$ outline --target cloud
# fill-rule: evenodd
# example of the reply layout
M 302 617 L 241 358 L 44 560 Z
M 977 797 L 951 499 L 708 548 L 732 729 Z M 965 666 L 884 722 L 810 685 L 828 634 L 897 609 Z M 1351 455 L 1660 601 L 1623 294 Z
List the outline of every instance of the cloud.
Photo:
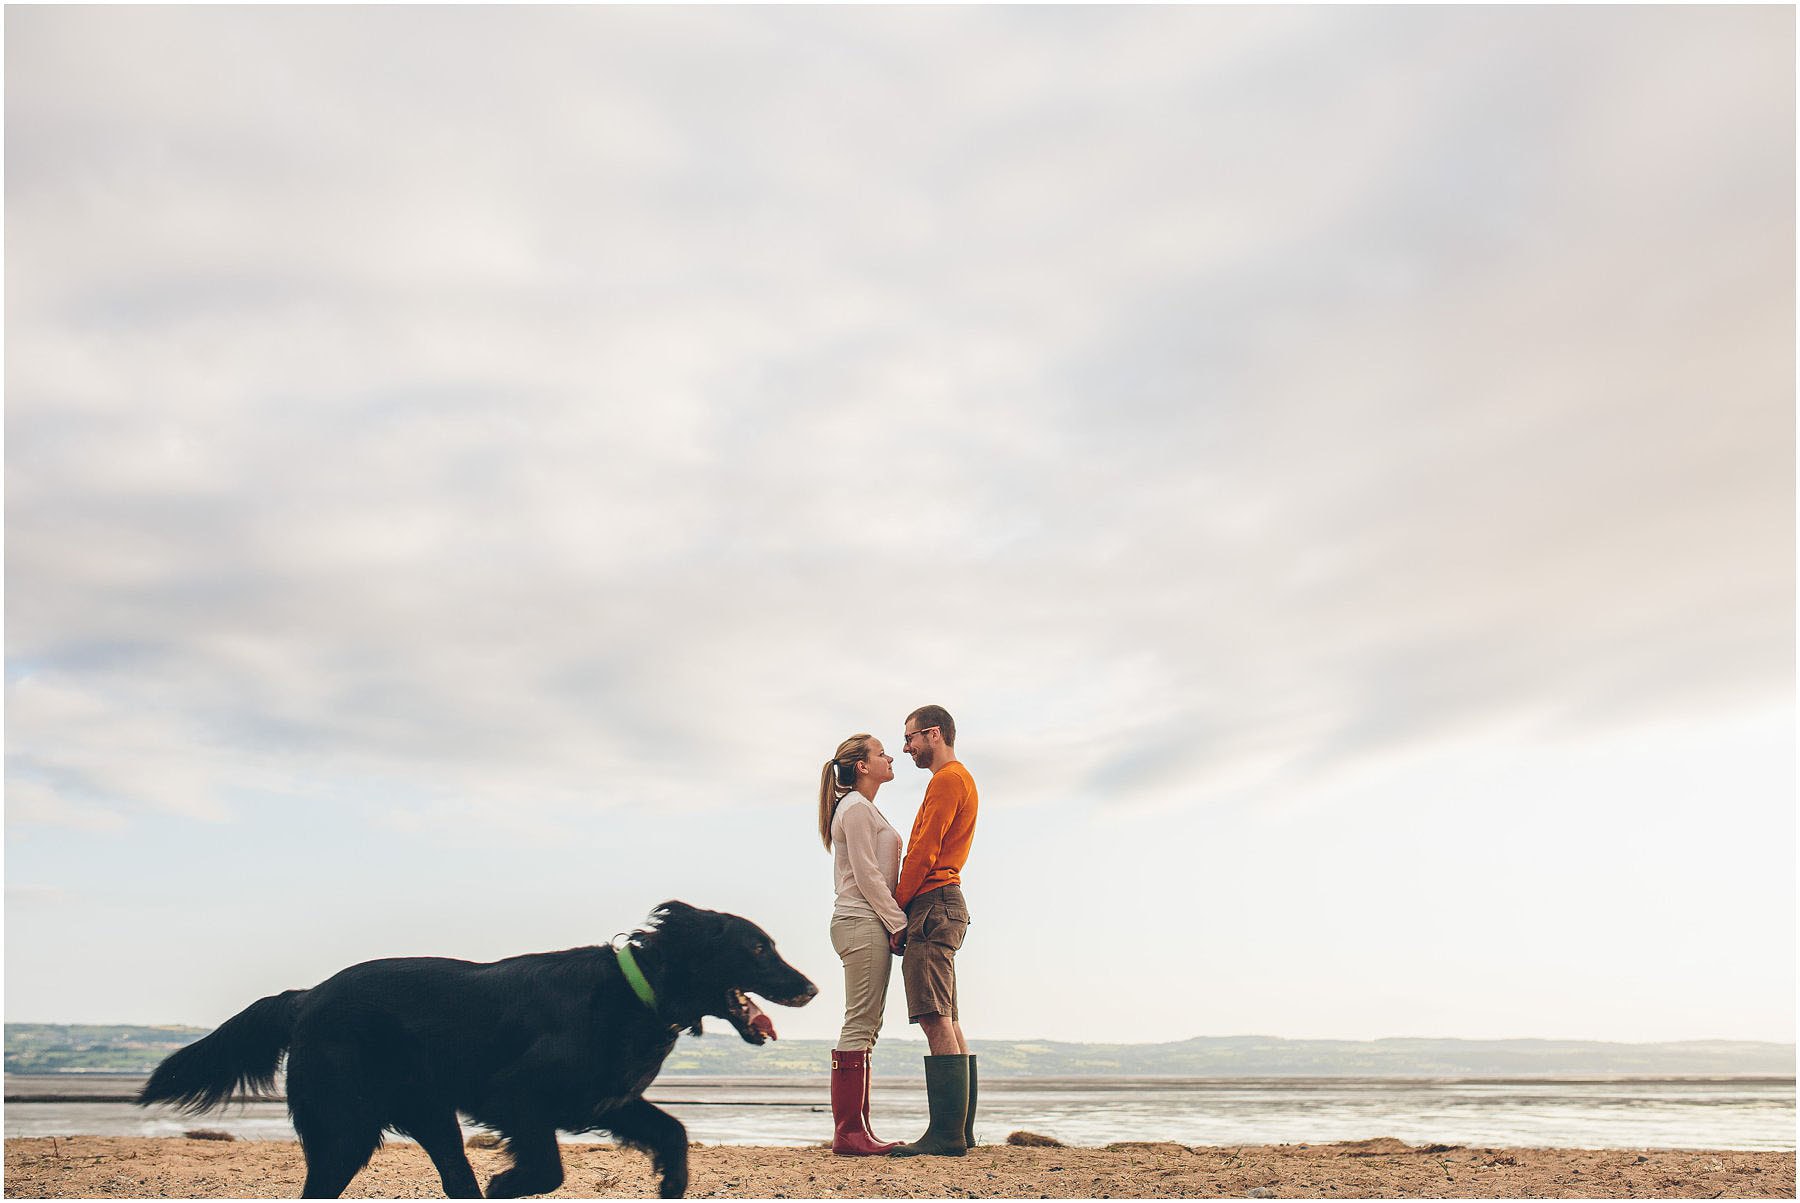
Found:
M 73 802 L 55 788 L 43 782 L 12 775 L 10 768 L 6 794 L 8 824 L 51 826 L 95 832 L 117 832 L 128 826 L 124 816 L 104 808 Z M 32 894 L 28 891 L 20 895 L 22 900 L 49 898 L 51 894 Z M 9 900 L 13 891 L 9 886 Z
M 68 900 L 67 892 L 56 887 L 40 886 L 25 886 L 7 885 L 5 893 L 8 909 L 16 908 L 20 909 L 39 908 L 49 909 L 63 906 Z
M 8 663 L 9 819 L 42 824 L 155 811 L 222 820 L 262 793 L 303 799 L 371 783 L 444 813 L 558 813 L 627 800 L 784 806 L 836 739 L 941 700 L 1018 798 L 1167 804 L 1240 788 L 1274 794 L 1452 734 L 1526 720 L 1548 733 L 1755 704 L 1792 693 L 1792 81 L 1784 12 L 1366 13 L 1055 12 L 68 10 L 9 13 Z

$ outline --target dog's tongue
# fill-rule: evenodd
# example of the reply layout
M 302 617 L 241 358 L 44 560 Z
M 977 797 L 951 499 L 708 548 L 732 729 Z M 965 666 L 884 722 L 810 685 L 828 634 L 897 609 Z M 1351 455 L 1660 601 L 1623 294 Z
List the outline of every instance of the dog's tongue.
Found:
M 745 996 L 749 1014 L 748 1024 L 751 1029 L 758 1032 L 768 1039 L 777 1039 L 775 1028 L 769 1016 L 760 1009 L 753 1000 Z

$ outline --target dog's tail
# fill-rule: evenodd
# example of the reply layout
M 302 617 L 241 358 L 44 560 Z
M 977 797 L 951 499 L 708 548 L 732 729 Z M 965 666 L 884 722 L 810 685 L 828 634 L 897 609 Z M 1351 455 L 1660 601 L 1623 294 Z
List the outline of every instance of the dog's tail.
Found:
M 248 1089 L 261 1094 L 271 1088 L 280 1062 L 290 1043 L 295 1017 L 306 990 L 292 990 L 258 1000 L 202 1039 L 171 1054 L 160 1063 L 140 1093 L 136 1103 L 169 1102 L 190 1113 L 205 1112 L 229 1100 L 233 1094 Z

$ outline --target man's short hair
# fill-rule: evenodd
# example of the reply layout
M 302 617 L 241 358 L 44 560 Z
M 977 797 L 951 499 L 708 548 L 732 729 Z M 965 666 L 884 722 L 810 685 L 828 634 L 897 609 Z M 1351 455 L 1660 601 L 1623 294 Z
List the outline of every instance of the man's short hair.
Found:
M 947 710 L 938 705 L 927 705 L 917 709 L 907 716 L 907 721 L 915 721 L 919 730 L 932 727 L 938 727 L 944 743 L 953 747 L 955 742 L 955 722 Z

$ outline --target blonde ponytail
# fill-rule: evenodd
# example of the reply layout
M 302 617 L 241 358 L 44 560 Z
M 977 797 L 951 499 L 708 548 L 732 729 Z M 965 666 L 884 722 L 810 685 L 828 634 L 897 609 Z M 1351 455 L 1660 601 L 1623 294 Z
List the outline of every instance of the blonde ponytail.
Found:
M 834 757 L 823 764 L 821 773 L 818 817 L 819 833 L 824 847 L 828 852 L 832 850 L 831 826 L 838 805 L 854 786 L 856 764 L 868 757 L 868 741 L 873 737 L 868 733 L 859 733 L 841 742 Z M 851 778 L 851 784 L 845 784 L 843 779 L 846 774 Z

